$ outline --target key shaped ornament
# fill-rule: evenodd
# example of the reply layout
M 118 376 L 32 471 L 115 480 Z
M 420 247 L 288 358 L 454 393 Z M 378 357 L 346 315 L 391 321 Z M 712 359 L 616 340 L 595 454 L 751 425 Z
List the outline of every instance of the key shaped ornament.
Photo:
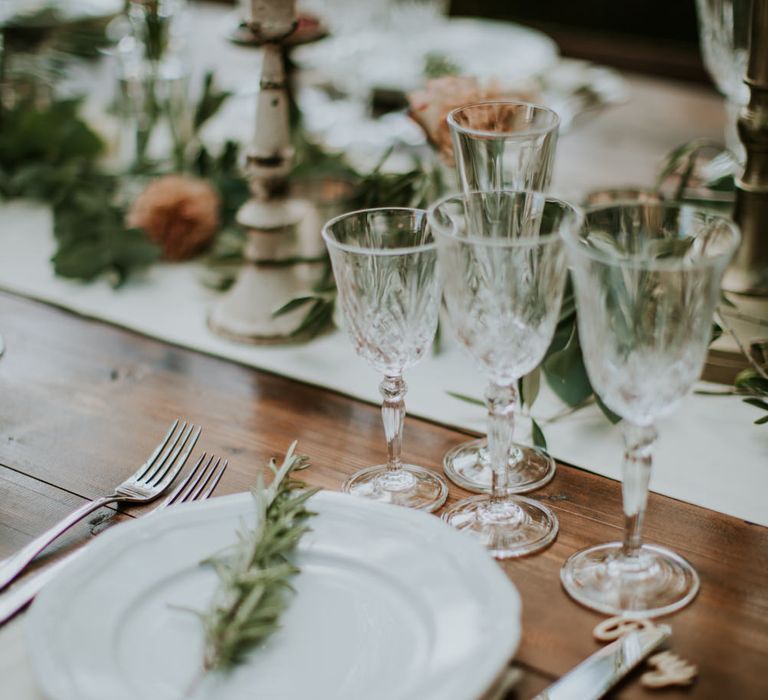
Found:
M 698 672 L 697 667 L 681 658 L 676 654 L 670 651 L 664 651 L 648 658 L 648 664 L 655 669 L 644 673 L 641 678 L 641 683 L 644 687 L 657 689 L 677 685 L 685 686 L 692 683 Z
M 644 673 L 641 678 L 641 683 L 644 687 L 654 689 L 664 688 L 676 685 L 682 686 L 689 685 L 693 682 L 698 673 L 697 667 L 669 650 L 654 655 L 648 659 L 648 665 L 653 669 Z M 593 630 L 593 636 L 600 642 L 612 642 L 624 635 L 638 630 L 645 631 L 655 626 L 651 620 L 644 618 L 633 618 L 625 616 L 616 616 L 606 619 L 599 623 Z

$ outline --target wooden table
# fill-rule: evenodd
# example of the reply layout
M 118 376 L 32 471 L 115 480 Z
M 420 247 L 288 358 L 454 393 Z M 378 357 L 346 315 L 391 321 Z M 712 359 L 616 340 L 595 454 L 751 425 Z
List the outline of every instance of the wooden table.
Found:
M 175 417 L 185 417 L 205 426 L 198 448 L 228 457 L 232 463 L 217 492 L 222 495 L 248 488 L 267 457 L 282 454 L 294 438 L 314 463 L 305 478 L 314 484 L 335 490 L 350 472 L 386 458 L 378 408 L 341 395 L 167 345 L 25 299 L 0 292 L 0 329 L 7 347 L 0 361 L 0 558 L 13 552 L 83 502 L 109 491 L 143 460 Z M 687 698 L 768 699 L 768 529 L 652 493 L 645 526 L 647 540 L 670 546 L 689 559 L 701 574 L 702 590 L 692 605 L 668 619 L 673 629 L 672 649 L 700 666 L 700 677 L 691 690 L 642 691 L 635 672 L 614 693 L 621 698 Z M 558 540 L 542 554 L 500 564 L 522 594 L 524 634 L 515 662 L 526 672 L 516 697 L 529 698 L 598 648 L 591 631 L 601 617 L 574 604 L 560 588 L 559 570 L 566 557 L 583 546 L 621 538 L 622 518 L 620 484 L 562 464 L 554 481 L 534 495 L 553 506 L 562 524 Z M 631 101 L 604 114 L 588 116 L 559 144 L 555 186 L 559 192 L 581 192 L 596 187 L 651 184 L 664 153 L 690 138 L 721 135 L 723 119 L 721 101 L 709 91 L 638 77 L 627 79 Z M 439 471 L 443 454 L 467 435 L 420 419 L 407 419 L 405 453 L 416 462 Z M 39 559 L 42 564 L 117 520 L 139 514 L 106 512 L 81 525 Z M 250 65 L 215 32 L 200 32 L 200 38 L 217 45 L 194 53 L 199 60 L 211 55 L 247 74 Z M 18 619 L 0 630 L 0 649 L 24 655 Z M 195 19 L 201 26 L 221 19 L 221 9 L 198 5 Z M 17 658 L 0 658 L 0 699 L 5 675 Z M 452 485 L 449 502 L 466 494 Z
M 10 554 L 84 501 L 109 491 L 141 462 L 177 415 L 204 425 L 199 448 L 229 457 L 232 463 L 219 488 L 218 495 L 240 491 L 253 484 L 256 472 L 268 457 L 281 454 L 294 438 L 313 461 L 305 480 L 335 490 L 346 475 L 360 467 L 384 460 L 385 454 L 379 411 L 373 406 L 327 391 L 160 343 L 26 299 L 0 293 L 0 325 L 7 345 L 0 367 L 0 557 Z M 664 497 L 651 494 L 645 530 L 648 540 L 667 545 L 689 559 L 702 576 L 702 591 L 691 606 L 668 619 L 673 629 L 672 649 L 700 666 L 700 676 L 693 689 L 656 694 L 640 689 L 636 672 L 621 685 L 615 697 L 768 698 L 768 529 Z M 500 564 L 518 588 L 523 598 L 523 639 L 515 660 L 526 671 L 517 698 L 529 698 L 598 648 L 590 633 L 601 617 L 578 606 L 562 592 L 558 576 L 563 560 L 572 552 L 587 545 L 620 538 L 622 524 L 620 484 L 563 464 L 554 480 L 534 495 L 555 508 L 562 527 L 556 543 L 540 555 Z M 416 462 L 439 471 L 442 455 L 467 435 L 411 417 L 406 424 L 406 453 Z M 76 530 L 40 560 L 45 561 L 105 526 L 103 512 Z M 451 486 L 449 502 L 466 494 Z

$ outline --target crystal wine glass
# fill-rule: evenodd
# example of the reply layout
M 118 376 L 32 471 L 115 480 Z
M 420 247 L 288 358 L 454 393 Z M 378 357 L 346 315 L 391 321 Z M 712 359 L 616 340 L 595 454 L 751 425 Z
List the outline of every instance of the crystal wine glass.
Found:
M 558 115 L 547 107 L 521 102 L 498 101 L 468 105 L 452 111 L 448 117 L 459 180 L 464 192 L 511 189 L 544 191 L 549 187 L 560 121 Z M 492 471 L 486 438 L 459 444 L 444 456 L 444 471 L 451 480 L 467 490 L 482 493 L 491 493 Z M 541 487 L 553 479 L 556 469 L 554 460 L 542 449 L 515 443 L 510 456 L 512 472 L 506 488 L 517 493 L 525 493 Z
M 641 532 L 656 437 L 655 420 L 668 414 L 687 393 L 700 375 L 711 335 L 713 314 L 723 273 L 741 238 L 734 223 L 723 217 L 691 206 L 659 203 L 610 205 L 589 210 L 581 231 L 564 231 L 575 286 L 579 334 L 590 381 L 603 402 L 622 419 L 625 448 L 622 485 L 625 526 L 624 541 L 598 545 L 574 553 L 565 563 L 560 576 L 566 591 L 581 604 L 609 615 L 626 614 L 651 617 L 670 613 L 688 604 L 698 592 L 699 576 L 685 559 L 663 546 L 641 544 Z
M 740 110 L 748 101 L 749 91 L 744 81 L 747 67 L 751 17 L 751 0 L 696 0 L 702 56 L 706 67 L 718 89 L 726 98 L 727 118 L 724 137 L 728 153 L 718 158 L 722 162 L 709 167 L 722 167 L 726 171 L 732 173 L 738 170 L 745 157 L 745 151 L 737 133 L 737 120 Z
M 441 477 L 427 468 L 401 462 L 401 449 L 405 408 L 404 399 L 407 387 L 403 379 L 404 371 L 418 362 L 430 347 L 436 332 L 440 292 L 436 269 L 436 245 L 427 225 L 426 211 L 405 208 L 384 208 L 351 212 L 332 219 L 324 226 L 322 234 L 330 254 L 345 327 L 357 353 L 384 376 L 380 388 L 383 399 L 382 414 L 388 450 L 388 464 L 369 467 L 355 473 L 345 481 L 342 488 L 346 492 L 372 499 L 430 511 L 440 508 L 447 496 L 447 485 Z
M 566 263 L 560 230 L 579 226 L 580 214 L 573 206 L 536 192 L 496 191 L 453 195 L 438 201 L 429 211 L 430 222 L 437 239 L 439 265 L 447 311 L 456 336 L 489 379 L 485 400 L 488 408 L 488 446 L 492 471 L 492 494 L 469 497 L 449 507 L 443 516 L 447 522 L 480 538 L 495 557 L 503 558 L 526 555 L 547 546 L 557 535 L 558 522 L 551 509 L 529 498 L 511 495 L 516 491 L 516 470 L 520 464 L 511 460 L 517 380 L 538 365 L 552 340 L 558 318 L 566 276 Z

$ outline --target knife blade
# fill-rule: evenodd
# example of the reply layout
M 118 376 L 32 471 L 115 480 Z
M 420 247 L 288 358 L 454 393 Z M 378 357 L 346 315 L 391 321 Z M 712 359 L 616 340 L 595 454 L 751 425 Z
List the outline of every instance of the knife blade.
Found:
M 596 652 L 538 695 L 532 700 L 597 700 L 601 697 L 649 654 L 671 635 L 671 628 L 667 625 L 657 625 L 650 629 L 634 631 L 627 634 Z
M 86 549 L 83 547 L 58 560 L 44 569 L 16 583 L 0 594 L 0 626 L 27 606 L 47 583 L 57 576 L 60 571 L 71 561 L 80 555 Z

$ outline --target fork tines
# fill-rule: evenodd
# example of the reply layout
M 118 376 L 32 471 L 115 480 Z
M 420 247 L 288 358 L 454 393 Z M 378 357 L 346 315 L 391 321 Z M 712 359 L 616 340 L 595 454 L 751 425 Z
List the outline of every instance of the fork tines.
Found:
M 228 459 L 223 461 L 214 455 L 207 456 L 204 452 L 187 476 L 178 484 L 174 490 L 165 500 L 161 506 L 165 507 L 177 503 L 195 500 L 203 500 L 208 498 L 216 487 L 228 465 Z
M 143 482 L 150 486 L 156 485 L 166 477 L 171 469 L 175 465 L 180 468 L 196 443 L 201 431 L 200 427 L 195 428 L 193 424 L 177 419 L 172 425 L 165 437 L 147 461 L 137 481 Z M 177 462 L 180 452 L 186 447 L 185 453 L 182 459 Z

